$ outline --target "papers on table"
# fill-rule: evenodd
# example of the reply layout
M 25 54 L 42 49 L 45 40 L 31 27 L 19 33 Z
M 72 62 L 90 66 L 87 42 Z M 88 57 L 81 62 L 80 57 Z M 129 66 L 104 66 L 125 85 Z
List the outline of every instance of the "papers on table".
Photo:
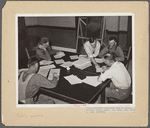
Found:
M 77 77 L 78 76 L 73 75 L 69 75 L 69 76 L 64 77 L 67 81 L 68 79 L 68 82 L 72 85 L 82 83 L 82 80 Z
M 38 72 L 38 74 L 43 75 L 41 76 L 47 77 L 47 75 L 49 71 L 49 69 L 42 69 L 40 68 Z
M 100 84 L 102 83 L 97 81 L 98 76 L 87 76 L 86 78 L 81 81 L 85 83 L 93 86 L 96 87 Z
M 57 64 L 61 64 L 64 63 L 64 60 L 62 59 L 58 59 L 60 60 L 55 60 L 56 65 Z
M 79 58 L 87 58 L 87 55 L 79 55 Z
M 75 67 L 81 69 L 81 70 L 91 66 L 92 65 L 90 60 L 87 58 L 80 58 L 80 59 L 76 61 L 73 63 Z
M 55 68 L 55 65 L 53 63 L 52 65 L 42 66 L 40 66 L 40 69 L 48 69 Z
M 77 77 L 78 76 L 73 75 L 69 75 L 69 76 L 64 77 L 67 81 L 68 79 L 68 82 L 72 85 L 76 84 L 85 83 L 90 85 L 96 87 L 100 84 L 102 83 L 97 81 L 98 76 L 88 76 L 84 79 L 82 80 Z
M 103 63 L 103 59 L 99 58 L 95 58 L 95 61 L 98 63 Z
M 71 60 L 80 58 L 77 56 L 79 55 L 74 55 L 70 56 L 70 58 Z
M 40 65 L 48 65 L 54 62 L 52 61 L 42 60 L 41 62 L 40 60 Z
M 69 61 L 67 62 L 65 62 L 61 65 L 59 65 L 65 68 L 69 67 L 73 65 L 73 62 Z
M 58 77 L 60 74 L 60 69 L 51 69 L 49 74 L 48 79 L 51 80 L 53 79 L 53 74 L 56 73 L 57 73 Z
M 54 56 L 55 59 L 60 58 L 66 55 L 65 54 L 64 52 L 60 52 Z

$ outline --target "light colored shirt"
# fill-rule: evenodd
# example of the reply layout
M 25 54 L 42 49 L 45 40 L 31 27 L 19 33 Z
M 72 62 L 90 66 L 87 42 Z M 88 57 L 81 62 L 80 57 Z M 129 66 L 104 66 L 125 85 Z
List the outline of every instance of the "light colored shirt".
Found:
M 114 85 L 119 88 L 122 89 L 127 89 L 129 88 L 131 84 L 131 80 L 130 76 L 128 72 L 124 66 L 121 62 L 117 62 L 117 60 L 110 68 L 100 75 L 99 81 L 105 81 L 107 79 L 111 79 Z
M 92 47 L 89 41 L 88 41 L 84 43 L 84 48 L 89 58 L 90 57 L 94 57 L 98 56 L 100 49 L 100 43 L 98 40 L 96 43 L 96 47 L 94 48 Z

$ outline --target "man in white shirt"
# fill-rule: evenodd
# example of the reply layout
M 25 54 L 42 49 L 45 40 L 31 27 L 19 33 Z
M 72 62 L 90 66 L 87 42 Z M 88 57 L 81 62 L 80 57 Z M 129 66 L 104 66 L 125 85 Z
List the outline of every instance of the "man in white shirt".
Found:
M 102 74 L 98 77 L 98 81 L 102 81 L 101 82 L 106 80 L 107 79 L 111 79 L 112 83 L 111 81 L 110 87 L 107 87 L 105 91 L 106 97 L 111 97 L 119 100 L 123 100 L 127 98 L 131 93 L 131 79 L 129 74 L 127 70 L 121 62 L 115 61 L 115 58 L 113 54 L 112 54 L 109 53 L 104 56 L 104 60 L 105 64 L 110 68 L 106 69 L 105 69 L 104 73 L 100 73 Z M 101 72 L 103 72 L 102 70 Z

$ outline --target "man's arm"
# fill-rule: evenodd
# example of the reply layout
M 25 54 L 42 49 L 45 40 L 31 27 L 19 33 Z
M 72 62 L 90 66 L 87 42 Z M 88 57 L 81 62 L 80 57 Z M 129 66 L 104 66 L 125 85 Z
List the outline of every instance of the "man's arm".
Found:
M 52 81 L 51 81 L 44 77 L 38 74 L 37 74 L 35 75 L 34 75 L 32 79 L 34 81 L 32 82 L 36 82 L 35 83 L 39 88 L 42 87 L 49 88 L 53 88 L 57 86 L 57 81 L 58 83 L 57 78 L 54 77 Z
M 101 74 L 98 78 L 97 80 L 100 82 L 102 82 L 106 80 L 107 79 L 111 79 L 113 74 L 113 72 L 112 71 L 108 69 L 109 70 L 107 70 L 103 73 L 101 73 Z
M 108 51 L 108 47 L 107 46 L 103 48 L 100 52 L 98 56 L 99 57 L 103 57 Z
M 47 61 L 51 60 L 51 58 L 47 50 L 43 51 L 46 53 L 44 54 L 41 50 L 37 49 L 36 51 L 36 55 L 40 58 L 39 59 L 41 58 L 45 60 L 49 60 Z
M 52 50 L 50 46 L 46 48 L 50 55 L 56 55 L 54 54 L 58 53 L 58 51 Z
M 116 50 L 118 56 L 116 57 L 115 58 L 116 61 L 124 61 L 124 54 L 121 48 L 118 46 Z
M 97 41 L 96 49 L 93 55 L 93 57 L 97 57 L 99 53 L 100 49 L 101 46 L 99 41 Z

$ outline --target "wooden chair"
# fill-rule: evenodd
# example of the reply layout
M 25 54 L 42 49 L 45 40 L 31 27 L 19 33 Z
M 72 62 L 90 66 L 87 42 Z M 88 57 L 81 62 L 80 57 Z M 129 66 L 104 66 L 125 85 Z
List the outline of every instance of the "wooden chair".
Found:
M 113 103 L 111 104 L 118 103 L 125 103 L 123 104 L 128 103 L 132 103 L 132 94 L 130 94 L 129 97 L 123 100 L 121 100 L 113 98 L 109 97 L 111 98 L 108 98 L 108 103 Z
M 125 57 L 125 67 L 128 69 L 130 59 L 131 53 L 131 48 L 132 50 L 131 45 L 128 50 L 128 52 L 126 56 Z
M 27 58 L 30 59 L 36 57 L 36 48 L 38 47 L 34 47 L 32 48 L 25 48 L 26 54 L 27 54 Z

